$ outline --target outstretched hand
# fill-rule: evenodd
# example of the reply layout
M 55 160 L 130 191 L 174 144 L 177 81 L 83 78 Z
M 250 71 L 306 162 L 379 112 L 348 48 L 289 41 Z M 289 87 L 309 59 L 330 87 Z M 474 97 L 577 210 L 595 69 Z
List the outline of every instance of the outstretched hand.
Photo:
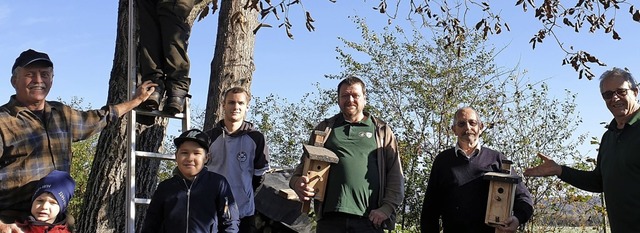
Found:
M 135 95 L 131 100 L 118 104 L 114 105 L 114 107 L 118 113 L 118 117 L 122 117 L 126 113 L 130 111 L 148 99 L 158 85 L 150 81 L 145 81 L 137 87 Z
M 543 163 L 535 167 L 529 168 L 524 171 L 524 175 L 527 176 L 537 177 L 550 176 L 556 175 L 557 176 L 561 175 L 562 171 L 562 169 L 560 165 L 559 165 L 554 161 L 550 158 L 541 153 L 538 153 L 537 156 L 542 159 Z

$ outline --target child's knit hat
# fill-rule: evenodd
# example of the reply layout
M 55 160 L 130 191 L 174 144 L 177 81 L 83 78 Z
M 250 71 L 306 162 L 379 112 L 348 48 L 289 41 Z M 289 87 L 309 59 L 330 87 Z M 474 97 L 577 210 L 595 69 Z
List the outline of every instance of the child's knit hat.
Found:
M 75 182 L 72 178 L 68 172 L 54 170 L 46 176 L 39 180 L 36 190 L 32 198 L 32 202 L 40 195 L 45 192 L 49 192 L 54 196 L 60 207 L 60 213 L 65 213 L 67 207 L 71 198 L 73 197 L 75 186 Z

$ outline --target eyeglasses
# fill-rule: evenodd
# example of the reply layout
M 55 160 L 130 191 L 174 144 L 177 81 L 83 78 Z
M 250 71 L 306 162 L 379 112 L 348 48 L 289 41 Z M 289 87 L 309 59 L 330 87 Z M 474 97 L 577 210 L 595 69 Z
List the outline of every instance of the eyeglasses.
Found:
M 621 98 L 627 95 L 627 91 L 631 90 L 632 89 L 623 88 L 612 91 L 608 91 L 601 93 L 603 99 L 608 100 L 612 98 L 614 94 Z
M 468 123 L 469 125 L 469 126 L 473 127 L 477 126 L 479 122 L 475 120 L 470 120 L 466 121 L 458 121 L 456 124 L 457 126 L 463 128 L 461 127 L 465 127 Z

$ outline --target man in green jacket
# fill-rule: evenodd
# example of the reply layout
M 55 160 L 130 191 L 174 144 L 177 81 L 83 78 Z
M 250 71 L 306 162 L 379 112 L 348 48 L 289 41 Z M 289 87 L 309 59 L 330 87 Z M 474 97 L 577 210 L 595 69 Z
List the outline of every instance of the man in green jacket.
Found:
M 393 229 L 395 224 L 395 210 L 402 201 L 404 194 L 404 180 L 397 145 L 394 134 L 387 124 L 379 119 L 363 111 L 366 101 L 365 84 L 359 78 L 352 76 L 341 81 L 338 86 L 338 104 L 342 112 L 322 122 L 314 129 L 324 131 L 329 129 L 329 134 L 325 138 L 324 147 L 334 152 L 339 157 L 339 163 L 331 165 L 323 203 L 315 202 L 314 207 L 317 218 L 317 233 L 328 232 L 332 233 L 347 232 L 383 232 L 383 229 Z M 302 175 L 303 166 L 300 162 L 290 180 L 290 186 L 297 194 L 302 201 L 311 200 L 315 194 L 313 188 L 308 186 L 309 177 Z
M 583 171 L 559 165 L 550 158 L 541 154 L 537 154 L 544 162 L 539 166 L 527 169 L 524 173 L 525 176 L 556 176 L 562 180 L 578 188 L 592 192 L 604 192 L 609 221 L 612 232 L 640 232 L 640 189 L 637 184 L 640 180 L 640 117 L 638 99 L 638 88 L 636 82 L 630 73 L 618 68 L 614 68 L 600 75 L 600 91 L 606 105 L 614 118 L 609 124 L 602 138 L 598 152 L 596 167 L 591 171 Z

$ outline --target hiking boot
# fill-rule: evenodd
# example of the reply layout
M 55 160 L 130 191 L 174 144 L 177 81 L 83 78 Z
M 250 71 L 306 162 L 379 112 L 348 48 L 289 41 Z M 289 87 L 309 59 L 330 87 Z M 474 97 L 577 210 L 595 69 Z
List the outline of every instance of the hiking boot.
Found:
M 150 97 L 138 106 L 141 108 L 149 111 L 158 110 L 164 94 L 165 90 L 164 83 L 162 79 L 161 78 L 157 78 L 153 80 L 153 82 L 159 85 L 155 87 L 155 88 L 154 92 L 149 96 Z
M 183 97 L 171 96 L 166 99 L 163 110 L 164 112 L 173 115 L 175 115 L 184 111 L 185 103 L 185 98 L 187 97 Z

